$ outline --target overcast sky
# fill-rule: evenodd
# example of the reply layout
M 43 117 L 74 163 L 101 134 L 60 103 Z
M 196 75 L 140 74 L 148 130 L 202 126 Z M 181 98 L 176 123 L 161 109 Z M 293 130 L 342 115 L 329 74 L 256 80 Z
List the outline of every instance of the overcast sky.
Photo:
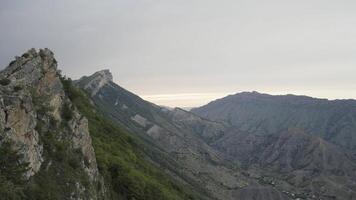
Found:
M 257 0 L 87 0 L 38 0 L 34 1 L 20 0 L 0 0 L 0 65 L 2 69 L 17 55 L 32 47 L 39 48 L 47 47 L 53 50 L 59 62 L 59 67 L 66 75 L 75 78 L 106 68 L 111 70 L 116 83 L 141 96 L 158 104 L 187 107 L 202 105 L 213 99 L 237 92 L 254 90 L 267 93 L 278 94 L 294 93 L 333 99 L 342 98 L 356 98 L 356 0 L 350 0 Z

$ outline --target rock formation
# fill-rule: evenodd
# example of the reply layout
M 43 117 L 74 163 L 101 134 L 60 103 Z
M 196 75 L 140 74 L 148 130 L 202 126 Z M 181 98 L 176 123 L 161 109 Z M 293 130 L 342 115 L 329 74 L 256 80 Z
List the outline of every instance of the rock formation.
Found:
M 60 74 L 57 68 L 57 63 L 52 52 L 48 49 L 42 49 L 38 51 L 31 49 L 20 57 L 16 57 L 7 68 L 0 72 L 0 137 L 1 141 L 10 140 L 14 145 L 14 149 L 18 150 L 23 156 L 22 162 L 29 162 L 28 178 L 33 177 L 42 170 L 51 166 L 53 158 L 48 156 L 45 146 L 51 150 L 53 144 L 46 141 L 46 137 L 52 137 L 59 142 L 69 142 L 69 146 L 65 147 L 71 149 L 72 152 L 80 152 L 82 163 L 78 163 L 86 173 L 92 183 L 96 182 L 99 178 L 99 174 L 96 162 L 95 152 L 92 146 L 88 128 L 88 121 L 73 106 L 64 91 L 60 78 Z

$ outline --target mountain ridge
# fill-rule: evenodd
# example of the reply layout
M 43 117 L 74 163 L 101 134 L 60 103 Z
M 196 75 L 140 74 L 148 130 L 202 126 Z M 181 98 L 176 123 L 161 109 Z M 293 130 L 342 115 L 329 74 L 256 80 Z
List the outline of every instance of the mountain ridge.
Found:
M 0 188 L 0 193 L 22 199 L 118 199 L 122 200 L 141 199 L 196 199 L 219 200 L 249 199 L 268 200 L 309 199 L 334 199 L 353 200 L 356 195 L 356 167 L 354 134 L 356 129 L 356 100 L 335 100 L 317 99 L 305 96 L 287 95 L 272 95 L 249 92 L 240 93 L 220 99 L 190 112 L 180 108 L 168 109 L 147 101 L 114 83 L 112 75 L 109 70 L 102 70 L 74 81 L 62 76 L 58 70 L 54 54 L 48 49 L 35 50 L 31 49 L 10 63 L 9 67 L 0 72 L 0 152 L 7 152 L 8 156 L 0 154 L 0 162 L 12 155 L 18 162 L 17 176 L 11 176 L 0 168 L 0 186 L 6 185 L 8 189 Z M 27 180 L 17 181 L 13 177 L 23 177 Z M 8 186 L 16 183 L 14 189 Z
M 314 136 L 302 131 L 297 131 L 291 126 L 268 130 L 260 129 L 255 123 L 250 126 L 257 130 L 245 130 L 226 120 L 219 120 L 219 118 L 212 118 L 207 115 L 203 115 L 194 109 L 190 112 L 179 108 L 169 109 L 152 104 L 129 92 L 111 82 L 105 86 L 93 97 L 93 101 L 107 114 L 113 117 L 113 120 L 126 126 L 131 123 L 134 128 L 133 132 L 142 133 L 141 137 L 147 137 L 168 151 L 174 150 L 174 146 L 166 146 L 175 134 L 179 137 L 188 137 L 190 141 L 202 140 L 208 148 L 213 147 L 210 151 L 218 150 L 214 153 L 219 157 L 220 162 L 232 162 L 244 168 L 238 170 L 241 175 L 238 179 L 245 180 L 247 185 L 235 190 L 231 195 L 240 198 L 255 198 L 251 193 L 243 191 L 254 191 L 257 195 L 261 189 L 278 199 L 283 191 L 290 191 L 286 195 L 294 193 L 301 197 L 313 199 L 313 195 L 328 199 L 337 196 L 347 199 L 356 193 L 351 191 L 345 195 L 340 191 L 349 190 L 353 187 L 351 181 L 349 186 L 343 186 L 343 189 L 335 190 L 332 185 L 350 181 L 354 176 L 355 165 L 350 155 L 344 156 L 344 151 L 321 139 L 318 134 Z M 312 109 L 319 109 L 318 106 L 327 107 L 331 104 L 353 103 L 353 101 L 331 101 L 304 96 L 288 95 L 271 95 L 254 92 L 244 92 L 215 101 L 206 106 L 231 100 L 235 103 L 243 102 L 254 107 L 255 102 L 260 105 L 259 109 L 266 108 L 262 103 L 275 104 L 280 108 L 289 107 L 296 109 L 305 106 L 310 109 L 308 104 L 312 103 Z M 269 176 L 274 177 L 273 182 L 267 181 L 267 185 L 273 183 L 272 188 L 264 190 L 259 184 L 265 183 Z M 290 151 L 298 152 L 299 158 L 294 160 L 293 154 L 283 154 Z M 194 142 L 183 143 L 186 148 L 194 148 Z M 310 186 L 318 182 L 323 185 L 324 189 Z M 332 160 L 339 159 L 341 163 L 330 161 L 322 161 L 325 157 Z M 321 170 L 310 177 L 310 170 Z M 193 167 L 187 159 L 182 165 Z M 335 176 L 331 184 L 325 178 Z M 234 110 L 235 106 L 224 110 L 223 113 Z M 244 157 L 234 155 L 234 148 Z M 141 110 L 131 110 L 137 106 L 143 106 Z M 279 110 L 272 107 L 267 113 Z M 168 136 L 164 136 L 166 130 L 170 130 Z M 301 147 L 309 150 L 304 152 L 300 151 Z M 252 141 L 257 144 L 245 146 Z M 229 196 L 216 196 L 225 199 Z M 246 119 L 241 124 L 249 123 Z M 251 181 L 258 179 L 258 184 Z M 115 114 L 115 108 L 120 114 Z M 339 156 L 332 156 L 335 152 Z M 322 166 L 329 166 L 324 170 Z M 285 175 L 278 175 L 281 171 Z M 253 114 L 251 117 L 260 115 Z M 218 192 L 221 188 L 213 191 Z M 298 159 L 304 157 L 308 159 Z M 313 108 L 314 104 L 318 107 Z M 82 89 L 86 87 L 81 85 Z M 329 193 L 325 191 L 333 191 Z M 307 185 L 307 187 L 300 186 Z
M 96 94 L 88 94 L 76 87 L 72 81 L 62 76 L 57 68 L 57 62 L 52 52 L 48 49 L 31 49 L 11 62 L 9 66 L 0 72 L 0 163 L 4 163 L 7 158 L 10 165 L 0 166 L 0 199 L 8 200 L 19 199 L 57 200 L 68 199 L 81 199 L 85 200 L 108 199 L 130 200 L 135 199 L 172 199 L 176 200 L 191 199 L 203 199 L 198 193 L 180 183 L 173 181 L 172 177 L 145 158 L 144 152 L 151 152 L 150 146 L 140 147 L 140 139 L 126 132 L 125 129 L 107 119 L 93 103 L 90 97 Z M 97 78 L 92 82 L 88 83 L 93 90 L 98 90 L 112 80 L 110 72 L 104 70 L 96 74 Z M 17 180 L 20 176 L 23 180 Z
M 198 183 L 203 189 L 208 191 L 211 198 L 226 199 L 244 198 L 247 197 L 244 193 L 235 193 L 235 191 L 245 187 L 247 184 L 258 185 L 256 181 L 245 176 L 221 158 L 220 153 L 212 149 L 204 140 L 204 138 L 211 138 L 219 134 L 221 130 L 225 128 L 221 123 L 205 120 L 194 114 L 179 108 L 176 108 L 172 110 L 152 104 L 131 93 L 112 82 L 100 89 L 98 93 L 92 98 L 93 102 L 105 113 L 112 118 L 114 122 L 122 124 L 135 133 L 156 145 L 177 161 L 177 167 L 182 166 L 183 171 L 179 171 L 185 176 L 191 178 L 193 182 Z M 275 190 L 273 197 L 284 196 L 280 191 Z M 265 191 L 272 191 L 273 187 L 265 186 Z M 79 82 L 75 83 L 85 89 L 85 84 Z M 239 197 L 234 195 L 245 195 Z
M 250 169 L 256 167 L 266 173 L 285 181 L 289 184 L 299 187 L 306 193 L 310 192 L 323 198 L 352 199 L 355 194 L 353 190 L 355 177 L 355 166 L 356 100 L 334 100 L 318 99 L 306 96 L 284 95 L 273 95 L 261 94 L 256 93 L 241 93 L 220 99 L 201 107 L 193 109 L 192 112 L 200 116 L 211 120 L 224 122 L 233 127 L 210 144 L 230 159 L 240 162 L 244 168 Z M 323 187 L 312 187 L 316 183 Z M 338 185 L 339 190 L 333 186 Z
M 269 133 L 294 127 L 300 127 L 307 132 L 319 135 L 325 139 L 349 149 L 355 149 L 355 142 L 356 138 L 352 134 L 355 127 L 356 100 L 333 100 L 319 99 L 303 96 L 292 96 L 278 95 L 278 96 L 254 94 L 248 94 L 247 97 L 243 94 L 233 95 L 213 102 L 198 108 L 192 109 L 192 112 L 197 114 L 202 117 L 217 121 L 223 121 L 246 131 L 258 128 L 260 132 L 264 132 Z M 341 125 L 340 120 L 347 124 Z M 341 129 L 335 132 L 334 129 Z M 273 118 L 276 120 L 268 120 Z

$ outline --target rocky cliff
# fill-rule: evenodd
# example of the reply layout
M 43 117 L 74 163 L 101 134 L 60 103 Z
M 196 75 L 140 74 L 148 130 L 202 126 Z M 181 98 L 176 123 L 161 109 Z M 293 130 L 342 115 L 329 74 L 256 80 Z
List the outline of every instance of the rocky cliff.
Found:
M 42 49 L 38 51 L 31 49 L 20 57 L 16 57 L 7 68 L 0 72 L 0 134 L 1 142 L 9 141 L 13 144 L 13 148 L 23 155 L 21 162 L 29 163 L 29 169 L 26 175 L 30 181 L 32 189 L 41 185 L 37 182 L 39 177 L 45 177 L 50 173 L 57 173 L 59 177 L 51 177 L 59 182 L 64 181 L 59 188 L 70 192 L 63 194 L 63 198 L 88 199 L 95 199 L 99 197 L 96 191 L 89 191 L 96 185 L 100 178 L 96 162 L 96 158 L 88 128 L 88 122 L 86 118 L 82 116 L 72 104 L 64 92 L 60 75 L 57 69 L 57 63 L 52 52 L 47 49 Z M 70 170 L 74 175 L 66 177 L 65 171 L 59 168 L 64 166 L 66 162 L 74 164 Z M 77 179 L 76 174 L 81 174 L 82 180 Z M 67 160 L 69 156 L 71 160 Z

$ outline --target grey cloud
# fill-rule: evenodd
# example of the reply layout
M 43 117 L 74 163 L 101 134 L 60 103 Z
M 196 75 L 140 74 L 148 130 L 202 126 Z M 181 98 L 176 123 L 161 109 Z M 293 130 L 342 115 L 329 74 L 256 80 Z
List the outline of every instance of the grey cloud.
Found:
M 306 0 L 295 1 L 275 0 L 271 1 L 243 0 L 238 1 L 194 0 L 189 1 L 175 0 L 109 0 L 105 1 L 65 0 L 60 1 L 40 0 L 36 1 L 2 0 L 0 4 L 0 66 L 5 67 L 14 55 L 18 55 L 27 49 L 33 47 L 39 48 L 48 47 L 54 50 L 64 72 L 70 76 L 76 78 L 103 68 L 110 68 L 114 75 L 114 81 L 141 95 L 188 93 L 229 93 L 244 90 L 259 90 L 284 93 L 289 92 L 308 91 L 309 95 L 333 98 L 356 98 L 355 88 L 356 80 L 351 74 L 356 74 L 356 12 L 356 1 Z M 330 92 L 319 93 L 330 89 Z

